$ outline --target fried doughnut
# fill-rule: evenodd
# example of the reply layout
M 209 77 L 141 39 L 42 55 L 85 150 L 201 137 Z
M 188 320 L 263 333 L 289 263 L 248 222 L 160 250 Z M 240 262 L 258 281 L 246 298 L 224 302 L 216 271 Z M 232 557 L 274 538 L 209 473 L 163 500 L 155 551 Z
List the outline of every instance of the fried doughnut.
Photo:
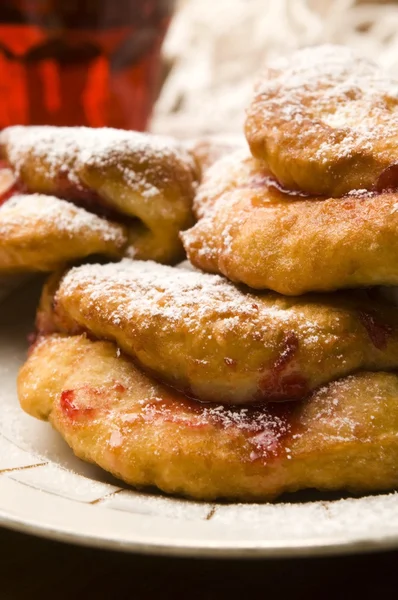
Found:
M 0 158 L 7 160 L 29 192 L 53 195 L 75 202 L 92 210 L 101 210 L 112 216 L 116 213 L 127 221 L 129 228 L 129 256 L 174 263 L 184 255 L 178 235 L 179 231 L 191 225 L 193 221 L 191 208 L 197 174 L 195 165 L 190 153 L 171 139 L 133 132 L 110 129 L 47 127 L 28 127 L 16 126 L 5 129 L 0 135 Z
M 127 242 L 127 232 L 122 225 L 112 223 L 60 199 L 51 196 L 37 195 L 15 195 L 0 207 L 0 274 L 13 274 L 36 271 L 51 271 L 70 261 L 81 259 L 93 255 L 104 255 L 115 258 L 121 257 Z
M 287 189 L 301 190 L 314 195 L 341 196 L 354 189 L 384 190 L 398 187 L 398 81 L 392 79 L 373 63 L 357 55 L 355 51 L 342 46 L 325 45 L 319 47 L 302 49 L 288 57 L 279 59 L 271 63 L 257 84 L 254 98 L 247 112 L 246 135 L 253 156 L 263 160 L 280 183 Z
M 319 385 L 361 369 L 377 370 L 398 368 L 398 309 L 382 302 L 370 301 L 365 293 L 337 294 L 327 297 L 287 298 L 271 293 L 253 295 L 218 276 L 146 262 L 126 260 L 118 264 L 86 265 L 70 270 L 59 283 L 53 279 L 44 294 L 38 316 L 39 334 L 62 332 L 73 334 L 85 332 L 94 337 L 113 341 L 147 371 L 188 395 L 208 402 L 242 404 L 302 398 Z
M 181 234 L 190 262 L 207 272 L 223 274 L 233 281 L 243 283 L 255 289 L 270 289 L 286 295 L 298 295 L 313 291 L 323 292 L 344 288 L 398 284 L 398 193 L 389 192 L 378 194 L 368 192 L 352 193 L 341 199 L 334 199 L 293 197 L 281 191 L 265 168 L 255 159 L 237 154 L 220 160 L 207 172 L 195 201 L 195 211 L 200 220 L 192 229 Z
M 300 402 L 272 404 L 259 408 L 231 408 L 205 405 L 188 399 L 171 389 L 158 384 L 139 371 L 111 342 L 94 341 L 82 337 L 50 337 L 37 344 L 19 375 L 18 392 L 23 409 L 37 418 L 48 419 L 80 458 L 98 465 L 129 484 L 136 486 L 156 486 L 165 492 L 180 494 L 202 500 L 225 498 L 246 501 L 265 501 L 287 492 L 308 488 L 368 492 L 394 489 L 398 483 L 398 376 L 394 374 L 363 372 L 332 383 Z
M 278 188 L 277 182 L 270 175 L 269 170 L 265 168 L 262 162 L 253 158 L 244 148 L 228 154 L 216 161 L 206 171 L 203 177 L 194 199 L 193 206 L 194 213 L 197 219 L 200 219 L 213 210 L 218 200 L 224 195 L 237 189 L 253 188 L 261 190 L 262 184 L 266 181 Z

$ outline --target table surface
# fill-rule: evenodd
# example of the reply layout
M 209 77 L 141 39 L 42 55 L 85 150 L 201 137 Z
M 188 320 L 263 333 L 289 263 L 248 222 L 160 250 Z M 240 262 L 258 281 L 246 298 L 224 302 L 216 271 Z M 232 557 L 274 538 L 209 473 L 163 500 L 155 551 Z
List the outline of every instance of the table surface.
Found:
M 139 600 L 166 599 L 203 600 L 245 598 L 276 600 L 284 600 L 291 597 L 295 600 L 327 599 L 380 598 L 386 593 L 396 596 L 398 551 L 359 556 L 333 557 L 313 559 L 277 560 L 205 560 L 166 558 L 118 553 L 73 546 L 37 538 L 0 528 L 0 600 L 53 599 L 59 600 L 85 598 L 99 600 L 133 598 Z

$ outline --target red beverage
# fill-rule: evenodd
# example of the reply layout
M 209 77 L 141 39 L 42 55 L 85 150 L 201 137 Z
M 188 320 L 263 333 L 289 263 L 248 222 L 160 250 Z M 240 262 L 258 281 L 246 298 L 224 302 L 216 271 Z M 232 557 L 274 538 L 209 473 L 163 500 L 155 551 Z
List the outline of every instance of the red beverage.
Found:
M 160 48 L 170 20 L 174 0 L 0 0 L 0 129 L 15 124 L 85 125 L 95 127 L 105 126 L 141 130 L 146 128 L 157 91 L 160 62 Z

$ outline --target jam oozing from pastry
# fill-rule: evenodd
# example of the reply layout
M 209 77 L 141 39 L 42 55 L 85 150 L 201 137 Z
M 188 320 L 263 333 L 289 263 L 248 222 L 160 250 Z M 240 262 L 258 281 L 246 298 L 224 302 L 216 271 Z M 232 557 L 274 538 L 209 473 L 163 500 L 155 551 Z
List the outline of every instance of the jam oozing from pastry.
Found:
M 125 386 L 123 384 L 119 383 L 115 383 L 114 388 L 115 391 L 119 393 L 124 393 L 126 390 Z
M 393 332 L 391 326 L 387 324 L 380 321 L 376 312 L 366 311 L 359 311 L 359 317 L 362 324 L 366 329 L 370 339 L 375 347 L 380 350 L 386 349 L 387 344 L 389 335 Z
M 381 173 L 376 184 L 376 191 L 382 193 L 380 192 L 392 191 L 398 189 L 398 163 L 396 163 L 391 165 Z
M 283 371 L 284 368 L 290 363 L 297 351 L 299 346 L 299 341 L 297 335 L 293 332 L 288 332 L 285 336 L 283 343 L 283 347 L 281 352 L 279 356 L 276 360 L 274 364 L 273 370 L 277 372 Z
M 65 168 L 57 172 L 54 187 L 57 191 L 56 195 L 60 198 L 74 202 L 84 207 L 92 209 L 96 208 L 101 200 L 97 192 L 94 191 L 80 183 L 78 179 L 73 180 L 73 176 L 71 178 L 69 169 Z
M 60 401 L 60 405 L 65 415 L 71 419 L 75 419 L 81 416 L 91 416 L 94 410 L 90 407 L 83 407 L 76 402 L 77 390 L 70 390 L 64 390 L 61 394 Z
M 260 384 L 260 392 L 258 400 L 279 401 L 292 400 L 296 400 L 304 398 L 308 391 L 308 383 L 305 377 L 304 377 L 298 373 L 291 373 L 279 376 L 274 375 L 264 379 Z
M 159 398 L 148 399 L 143 405 L 142 411 L 138 414 L 134 414 L 124 420 L 133 424 L 139 421 L 143 421 L 148 424 L 155 423 L 159 420 L 168 423 L 172 423 L 190 430 L 211 427 L 216 427 L 227 431 L 231 438 L 242 436 L 246 437 L 248 454 L 242 459 L 247 461 L 262 460 L 270 460 L 287 455 L 288 440 L 294 429 L 294 412 L 298 403 L 280 403 L 268 404 L 263 407 L 247 407 L 229 406 L 205 403 L 189 399 L 181 394 L 170 391 L 169 395 L 162 394 Z
M 70 172 L 66 168 L 58 172 L 55 185 L 56 191 L 56 196 L 60 198 L 71 202 L 77 206 L 85 209 L 90 212 L 113 221 L 125 223 L 130 218 L 107 206 L 103 198 L 95 191 L 85 186 L 77 180 L 70 176 Z
M 268 404 L 263 408 L 216 407 L 208 410 L 208 417 L 212 424 L 227 430 L 232 434 L 243 434 L 247 440 L 249 453 L 246 460 L 251 461 L 259 460 L 268 461 L 287 455 L 288 440 L 294 430 L 294 415 L 295 405 L 291 403 Z
M 98 410 L 107 410 L 107 400 L 108 388 L 104 387 L 97 388 L 93 386 L 85 385 L 75 389 L 69 389 L 62 391 L 60 398 L 60 406 L 65 416 L 72 420 L 81 420 L 94 417 Z M 116 381 L 109 391 L 113 391 L 119 394 L 123 394 L 127 389 L 120 383 Z
M 57 181 L 55 186 L 57 190 L 56 195 L 60 198 L 64 199 L 96 215 L 127 226 L 139 221 L 137 218 L 128 216 L 108 206 L 103 198 L 95 191 L 85 186 L 79 182 L 74 182 L 69 173 L 66 169 L 59 172 L 57 176 Z
M 305 377 L 295 371 L 293 362 L 299 346 L 299 340 L 294 332 L 288 332 L 284 339 L 281 352 L 269 370 L 268 368 L 265 375 L 260 382 L 257 400 L 260 401 L 265 399 L 273 401 L 294 400 L 304 398 L 308 391 L 308 383 Z
M 61 393 L 59 404 L 64 415 L 71 423 L 89 427 L 98 418 L 111 419 L 116 428 L 120 429 L 122 440 L 123 433 L 137 426 L 149 427 L 158 423 L 173 424 L 180 428 L 182 436 L 185 429 L 189 431 L 212 427 L 226 431 L 231 440 L 243 439 L 243 448 L 242 461 L 271 461 L 279 457 L 285 457 L 288 453 L 288 439 L 295 430 L 294 426 L 297 403 L 284 403 L 268 404 L 263 407 L 244 407 L 216 405 L 192 400 L 170 388 L 163 387 L 160 396 L 156 395 L 156 388 L 153 396 L 142 398 L 138 405 L 133 402 L 130 409 L 130 405 L 123 396 L 128 390 L 122 383 L 117 382 L 97 388 L 87 385 L 72 389 L 66 389 Z M 120 405 L 115 398 L 115 394 L 123 399 Z

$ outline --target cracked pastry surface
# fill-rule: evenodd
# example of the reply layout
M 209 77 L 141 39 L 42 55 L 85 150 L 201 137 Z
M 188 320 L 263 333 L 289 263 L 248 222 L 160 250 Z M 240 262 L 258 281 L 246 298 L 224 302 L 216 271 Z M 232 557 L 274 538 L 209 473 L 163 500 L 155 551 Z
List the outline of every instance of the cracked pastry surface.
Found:
M 127 243 L 127 231 L 123 226 L 106 220 L 72 204 L 51 196 L 35 194 L 25 195 L 20 194 L 14 196 L 0 206 L 0 274 L 12 274 L 39 271 L 51 271 L 70 261 L 77 260 L 93 255 L 103 255 L 112 258 L 120 258 Z
M 127 254 L 132 257 L 157 260 L 161 262 L 176 262 L 184 255 L 178 233 L 193 224 L 192 201 L 196 185 L 197 169 L 189 152 L 172 139 L 134 132 L 103 128 L 95 129 L 80 127 L 57 127 L 43 126 L 31 127 L 17 126 L 7 128 L 0 133 L 0 158 L 9 163 L 27 192 L 52 195 L 74 202 L 94 212 L 98 211 L 112 218 L 116 214 L 127 221 L 129 242 Z
M 48 419 L 80 458 L 96 464 L 133 486 L 156 486 L 165 492 L 206 500 L 225 498 L 246 501 L 270 500 L 284 492 L 308 488 L 362 492 L 378 491 L 394 488 L 398 482 L 398 378 L 396 374 L 363 372 L 331 383 L 299 402 L 267 405 L 261 408 L 234 408 L 207 405 L 191 401 L 171 389 L 155 382 L 139 371 L 111 342 L 91 341 L 83 336 L 67 337 L 52 336 L 37 342 L 19 375 L 18 389 L 21 405 L 29 414 L 42 419 Z
M 337 289 L 381 285 L 398 285 L 398 192 L 373 193 L 365 191 L 349 194 L 343 198 L 308 198 L 283 192 L 267 170 L 259 161 L 244 153 L 235 153 L 220 160 L 208 170 L 195 199 L 194 209 L 199 221 L 189 230 L 181 234 L 188 257 L 194 265 L 208 272 L 221 273 L 233 281 L 240 282 L 257 289 L 270 289 L 286 295 L 297 295 L 313 291 L 332 291 Z
M 398 309 L 382 302 L 373 301 L 364 293 L 339 294 L 288 298 L 273 293 L 255 294 L 239 288 L 221 277 L 184 269 L 178 269 L 148 262 L 126 260 L 119 264 L 87 265 L 71 269 L 60 281 L 52 279 L 44 293 L 38 315 L 37 325 L 39 333 L 65 332 L 71 334 L 85 332 L 96 338 L 112 340 L 147 371 L 190 396 L 214 403 L 246 404 L 302 398 L 319 385 L 361 369 L 377 370 L 398 368 Z
M 274 60 L 263 73 L 256 87 L 253 100 L 247 111 L 246 136 L 253 156 L 263 160 L 280 183 L 287 189 L 301 190 L 314 195 L 341 196 L 354 189 L 381 190 L 398 187 L 398 82 L 392 79 L 373 63 L 357 55 L 355 51 L 342 46 L 325 45 L 319 47 L 302 49 L 285 58 Z

